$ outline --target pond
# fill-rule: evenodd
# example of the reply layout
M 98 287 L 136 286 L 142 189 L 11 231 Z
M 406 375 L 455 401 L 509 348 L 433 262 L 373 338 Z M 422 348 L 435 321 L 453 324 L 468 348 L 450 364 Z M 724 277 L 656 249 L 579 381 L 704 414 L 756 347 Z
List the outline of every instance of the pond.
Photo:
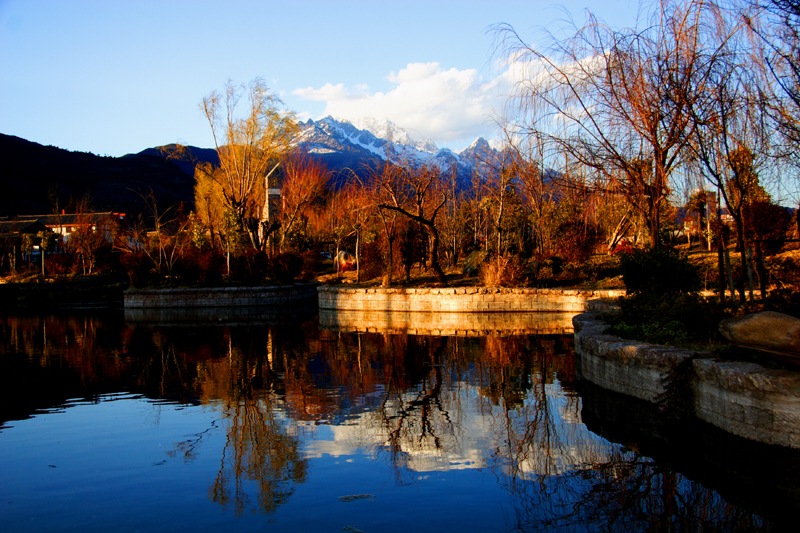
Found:
M 134 320 L 108 310 L 103 313 L 0 317 L 0 521 L 4 531 L 366 531 L 506 531 L 715 529 L 728 530 L 778 529 L 792 523 L 800 496 L 800 453 L 734 438 L 698 422 L 674 420 L 650 406 L 591 387 L 578 379 L 571 335 L 544 334 L 450 337 L 381 332 L 362 333 L 321 326 L 317 316 L 265 316 L 198 323 Z

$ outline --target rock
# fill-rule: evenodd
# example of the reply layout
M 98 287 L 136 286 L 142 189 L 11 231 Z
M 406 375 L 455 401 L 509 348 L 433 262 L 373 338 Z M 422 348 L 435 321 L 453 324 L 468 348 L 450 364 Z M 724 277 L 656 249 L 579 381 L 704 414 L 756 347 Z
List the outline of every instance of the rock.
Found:
M 735 345 L 785 356 L 792 356 L 800 359 L 800 319 L 785 314 L 768 311 L 743 316 L 738 318 L 726 319 L 720 322 L 719 329 L 723 336 Z

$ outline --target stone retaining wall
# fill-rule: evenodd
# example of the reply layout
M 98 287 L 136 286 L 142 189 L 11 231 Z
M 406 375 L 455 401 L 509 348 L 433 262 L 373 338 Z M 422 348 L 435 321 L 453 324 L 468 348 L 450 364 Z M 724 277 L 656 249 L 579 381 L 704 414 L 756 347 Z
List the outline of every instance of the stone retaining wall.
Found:
M 126 290 L 123 296 L 125 309 L 182 307 L 195 308 L 257 307 L 302 304 L 316 304 L 317 284 L 295 284 L 284 286 L 201 288 L 134 289 Z
M 320 309 L 337 310 L 348 310 L 370 312 L 446 312 L 450 313 L 501 312 L 507 313 L 526 312 L 564 312 L 579 313 L 585 311 L 588 300 L 598 298 L 611 298 L 624 295 L 624 291 L 614 290 L 595 290 L 522 289 L 471 287 L 421 288 L 347 288 L 339 286 L 318 286 Z
M 730 433 L 756 441 L 800 449 L 800 373 L 784 370 L 771 370 L 754 363 L 720 361 L 709 356 L 679 349 L 626 340 L 604 333 L 608 326 L 599 319 L 598 313 L 591 312 L 575 316 L 573 320 L 576 351 L 581 377 L 601 387 L 656 403 L 665 390 L 675 369 L 682 363 L 691 364 L 691 372 L 687 372 L 687 390 L 691 391 L 691 407 L 696 417 Z

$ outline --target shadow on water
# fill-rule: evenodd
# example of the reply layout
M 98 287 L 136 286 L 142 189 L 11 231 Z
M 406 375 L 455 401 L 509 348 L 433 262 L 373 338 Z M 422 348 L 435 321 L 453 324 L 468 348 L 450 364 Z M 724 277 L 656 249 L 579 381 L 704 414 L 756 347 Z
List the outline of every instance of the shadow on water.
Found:
M 289 501 L 299 485 L 314 483 L 313 458 L 329 455 L 334 444 L 344 456 L 363 455 L 391 470 L 398 486 L 416 483 L 421 473 L 450 472 L 453 476 L 475 471 L 490 473 L 510 500 L 513 511 L 500 519 L 508 530 L 571 529 L 691 529 L 699 525 L 715 529 L 758 529 L 780 525 L 798 499 L 800 453 L 747 443 L 698 424 L 672 422 L 650 406 L 578 382 L 571 335 L 488 335 L 469 337 L 349 332 L 320 328 L 316 316 L 300 311 L 293 315 L 242 314 L 194 316 L 178 313 L 152 315 L 121 313 L 0 317 L 0 437 L 12 422 L 78 398 L 97 402 L 106 393 L 127 392 L 155 400 L 214 408 L 225 434 L 216 477 L 208 482 L 211 501 L 242 516 L 252 511 L 274 514 Z M 197 454 L 205 427 L 174 445 L 170 456 L 188 462 Z M 313 438 L 313 427 L 329 427 L 334 441 Z
M 645 456 L 670 465 L 685 476 L 716 490 L 730 502 L 746 505 L 761 514 L 772 517 L 779 523 L 790 524 L 796 520 L 796 510 L 800 497 L 800 453 L 780 446 L 771 446 L 734 436 L 696 419 L 678 419 L 668 416 L 653 404 L 603 389 L 585 381 L 580 381 L 579 391 L 583 400 L 582 419 L 590 430 L 613 442 L 619 443 L 641 456 Z

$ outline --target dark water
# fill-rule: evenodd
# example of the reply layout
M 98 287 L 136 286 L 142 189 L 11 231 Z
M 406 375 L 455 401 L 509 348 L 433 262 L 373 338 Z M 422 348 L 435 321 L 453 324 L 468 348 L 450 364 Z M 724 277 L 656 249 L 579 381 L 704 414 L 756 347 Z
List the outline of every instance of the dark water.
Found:
M 753 444 L 693 422 L 677 422 L 652 407 L 581 383 L 577 378 L 571 336 L 533 335 L 466 338 L 344 332 L 320 329 L 316 317 L 283 319 L 274 316 L 190 325 L 126 320 L 121 314 L 0 317 L 0 528 L 4 531 L 509 531 L 766 530 L 792 527 L 800 498 L 800 453 Z

